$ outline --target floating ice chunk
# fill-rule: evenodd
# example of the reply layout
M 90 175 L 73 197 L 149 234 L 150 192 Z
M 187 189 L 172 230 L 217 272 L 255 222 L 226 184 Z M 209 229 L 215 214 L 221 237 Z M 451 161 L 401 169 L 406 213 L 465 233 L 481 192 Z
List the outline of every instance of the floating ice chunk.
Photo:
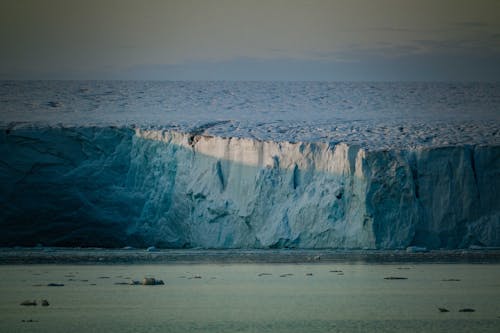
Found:
M 419 253 L 428 252 L 428 249 L 425 247 L 414 246 L 410 246 L 406 248 L 406 252 L 411 253 Z

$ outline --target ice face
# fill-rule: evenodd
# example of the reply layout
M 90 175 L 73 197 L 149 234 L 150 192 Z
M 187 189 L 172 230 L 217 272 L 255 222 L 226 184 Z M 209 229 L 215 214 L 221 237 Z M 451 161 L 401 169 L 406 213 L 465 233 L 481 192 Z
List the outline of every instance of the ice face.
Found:
M 395 248 L 416 245 L 431 248 L 457 248 L 472 245 L 500 246 L 500 147 L 496 145 L 462 145 L 370 150 L 354 144 L 317 142 L 293 142 L 207 135 L 204 129 L 192 132 L 124 127 L 12 126 L 1 130 L 0 153 L 3 157 L 0 167 L 1 236 L 0 245 L 32 245 L 39 243 L 50 245 L 92 246 L 155 245 L 161 247 L 258 248 L 267 247 L 328 248 Z

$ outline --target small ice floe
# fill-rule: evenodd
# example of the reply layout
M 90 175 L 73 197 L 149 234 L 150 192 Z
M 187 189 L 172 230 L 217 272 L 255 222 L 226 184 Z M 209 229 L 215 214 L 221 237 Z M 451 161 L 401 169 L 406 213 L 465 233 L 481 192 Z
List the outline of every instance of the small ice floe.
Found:
M 132 250 L 135 248 L 131 246 L 126 246 L 121 249 L 126 250 Z
M 142 281 L 142 285 L 164 285 L 164 284 L 163 280 L 156 279 L 152 277 L 144 277 Z
M 414 246 L 410 246 L 406 248 L 406 252 L 409 253 L 421 253 L 428 252 L 428 249 L 425 247 Z
M 48 101 L 47 104 L 47 106 L 54 108 L 57 108 L 62 106 L 63 104 L 61 102 L 55 101 Z
M 149 252 L 155 252 L 159 250 L 154 246 L 151 246 L 147 248 L 146 251 Z
M 500 250 L 500 247 L 483 246 L 477 245 L 472 245 L 468 248 L 471 250 L 476 250 L 480 251 L 489 250 Z
M 459 312 L 475 312 L 475 309 L 469 308 L 462 308 L 464 309 L 460 309 Z
M 293 274 L 291 273 L 286 273 L 279 276 L 282 277 L 286 277 L 293 276 Z

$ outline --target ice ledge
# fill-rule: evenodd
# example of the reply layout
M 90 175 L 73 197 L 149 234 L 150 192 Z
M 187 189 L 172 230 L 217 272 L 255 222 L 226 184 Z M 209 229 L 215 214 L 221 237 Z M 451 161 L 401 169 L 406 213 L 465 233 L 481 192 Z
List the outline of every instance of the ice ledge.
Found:
M 157 123 L 153 125 L 124 125 L 120 123 L 113 126 L 105 123 L 88 124 L 84 126 L 62 123 L 58 125 L 45 122 L 0 122 L 0 129 L 27 128 L 63 128 L 93 127 L 136 128 L 143 130 L 162 131 L 174 131 L 180 133 L 188 133 L 194 139 L 200 136 L 210 137 L 248 139 L 258 141 L 300 143 L 323 143 L 333 145 L 344 143 L 350 146 L 357 146 L 369 151 L 390 150 L 402 150 L 426 148 L 466 146 L 500 146 L 500 127 L 498 119 L 474 120 L 467 120 L 461 119 L 445 121 L 441 120 L 403 119 L 397 120 L 391 119 L 383 120 L 353 120 L 301 121 L 300 122 L 287 120 L 259 122 L 227 119 L 221 119 L 215 121 L 197 120 L 199 121 Z

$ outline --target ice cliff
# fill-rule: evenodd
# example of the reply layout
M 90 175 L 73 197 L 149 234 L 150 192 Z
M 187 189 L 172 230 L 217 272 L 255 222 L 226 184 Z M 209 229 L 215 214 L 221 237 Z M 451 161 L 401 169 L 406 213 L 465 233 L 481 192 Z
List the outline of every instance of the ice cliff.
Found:
M 251 138 L 217 136 L 198 131 L 180 131 L 131 127 L 27 126 L 2 127 L 0 139 L 0 206 L 0 245 L 55 245 L 116 247 L 125 245 L 171 247 L 246 248 L 290 247 L 303 248 L 395 248 L 415 245 L 433 248 L 458 248 L 473 245 L 500 246 L 500 145 L 483 144 L 403 147 L 391 149 L 370 149 L 351 143 L 266 141 Z

